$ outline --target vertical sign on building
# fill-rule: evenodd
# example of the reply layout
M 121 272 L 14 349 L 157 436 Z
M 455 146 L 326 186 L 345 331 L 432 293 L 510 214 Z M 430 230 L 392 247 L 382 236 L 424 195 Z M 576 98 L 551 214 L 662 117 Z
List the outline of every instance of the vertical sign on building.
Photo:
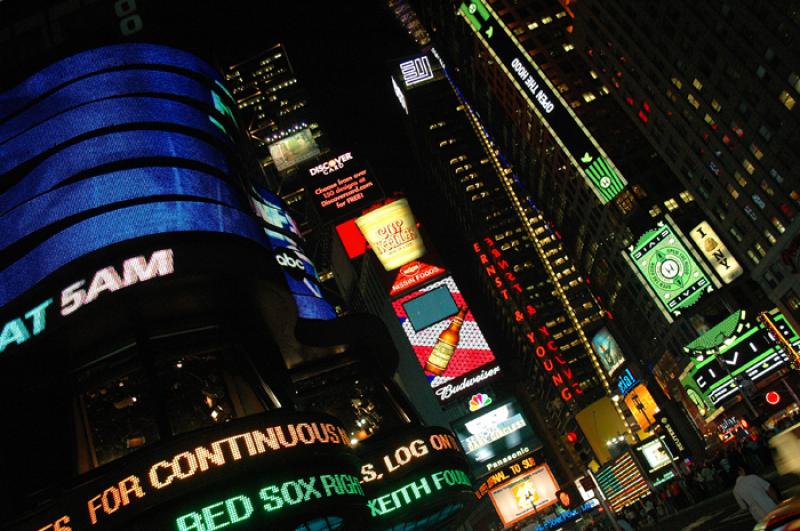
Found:
M 727 284 L 731 282 L 743 273 L 742 267 L 719 238 L 709 223 L 704 221 L 691 230 L 690 235 L 695 244 L 700 250 L 722 280 Z

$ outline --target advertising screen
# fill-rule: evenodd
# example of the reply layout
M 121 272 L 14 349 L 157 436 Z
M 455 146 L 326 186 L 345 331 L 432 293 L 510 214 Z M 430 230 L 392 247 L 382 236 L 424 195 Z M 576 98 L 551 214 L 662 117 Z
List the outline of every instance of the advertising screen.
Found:
M 608 329 L 604 327 L 594 335 L 591 341 L 592 346 L 608 375 L 612 376 L 617 369 L 623 364 L 625 360 L 621 348 L 613 336 Z
M 512 399 L 485 408 L 474 414 L 451 424 L 476 476 L 483 476 L 500 468 L 512 459 L 533 451 L 542 446 L 541 442 L 529 424 L 516 400 Z
M 647 467 L 648 473 L 653 473 L 658 471 L 665 467 L 670 466 L 670 462 L 678 459 L 674 453 L 670 457 L 670 451 L 665 447 L 666 439 L 663 435 L 661 438 L 654 438 L 640 445 L 635 448 L 642 458 Z
M 356 219 L 356 224 L 368 242 L 386 271 L 391 271 L 423 256 L 426 250 L 408 201 L 404 199 L 399 199 L 371 211 Z
M 615 459 L 596 473 L 596 480 L 610 507 L 614 512 L 618 512 L 625 507 L 634 503 L 638 500 L 650 495 L 651 491 L 644 476 L 634 460 L 630 450 Z
M 688 250 L 682 239 L 666 221 L 661 221 L 655 229 L 645 232 L 629 250 L 629 255 L 638 271 L 656 295 L 657 300 L 671 316 L 679 315 L 681 311 L 693 305 L 707 292 L 713 290 L 711 281 Z
M 656 420 L 656 415 L 660 410 L 645 384 L 640 384 L 635 386 L 631 392 L 625 396 L 625 403 L 639 426 L 643 430 L 647 430 Z
M 402 304 L 406 314 L 416 333 L 432 325 L 456 314 L 459 309 L 446 285 L 442 285 Z
M 305 187 L 313 205 L 323 221 L 328 222 L 354 216 L 385 197 L 379 184 L 372 175 L 368 166 L 354 157 L 352 152 L 346 152 L 309 169 L 310 183 Z
M 278 171 L 284 171 L 293 167 L 300 163 L 313 158 L 320 154 L 320 150 L 309 128 L 304 128 L 298 132 L 269 145 L 269 152 Z
M 557 502 L 556 492 L 560 489 L 548 466 L 544 464 L 490 492 L 490 498 L 504 526 L 508 526 Z
M 533 110 L 571 157 L 572 162 L 581 173 L 602 204 L 608 203 L 622 190 L 626 182 L 588 131 L 550 82 L 512 32 L 500 19 L 486 0 L 471 0 L 460 4 L 460 12 L 486 48 L 501 66 L 506 75 L 528 102 L 529 108 Z
M 500 369 L 486 340 L 452 277 L 448 276 L 442 279 L 410 292 L 392 302 L 393 308 L 416 355 L 419 365 L 423 368 L 433 390 L 440 402 L 445 402 L 458 396 L 471 392 L 474 388 L 499 374 Z M 434 368 L 436 373 L 426 368 L 435 348 L 440 342 L 440 337 L 446 329 L 457 326 L 453 314 L 445 315 L 453 307 L 464 309 L 463 322 L 457 332 L 457 345 L 441 344 L 436 351 L 443 355 L 437 356 L 439 368 Z M 417 330 L 406 312 L 406 303 L 411 303 L 411 308 L 415 311 L 418 326 L 428 322 L 436 315 L 441 319 L 425 328 Z M 425 298 L 420 302 L 410 302 L 442 287 L 449 293 L 452 303 L 448 302 L 444 290 L 438 292 L 430 299 Z M 427 303 L 433 303 L 430 307 Z
M 687 393 L 700 409 L 711 410 L 705 405 L 716 406 L 740 391 L 729 375 L 753 382 L 757 382 L 788 362 L 788 356 L 772 337 L 762 323 L 749 319 L 740 328 L 740 332 L 735 333 L 728 344 L 719 345 L 719 354 L 712 354 L 699 361 L 692 361 L 692 367 L 681 380 L 682 385 L 687 389 Z M 773 310 L 770 314 L 775 325 L 788 342 L 796 348 L 800 345 L 800 337 L 779 311 Z
M 743 271 L 742 267 L 719 238 L 709 223 L 704 221 L 693 228 L 690 234 L 693 241 L 700 250 L 719 276 L 726 284 L 731 282 L 741 275 Z

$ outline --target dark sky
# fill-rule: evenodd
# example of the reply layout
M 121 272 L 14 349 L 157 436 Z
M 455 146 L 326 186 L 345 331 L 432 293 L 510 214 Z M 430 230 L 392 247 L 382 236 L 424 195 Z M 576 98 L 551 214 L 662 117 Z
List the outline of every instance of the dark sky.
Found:
M 329 2 L 295 0 L 283 2 L 226 2 L 219 20 L 225 20 L 225 37 L 218 46 L 220 60 L 233 64 L 279 42 L 283 42 L 299 80 L 307 92 L 313 110 L 318 117 L 334 151 L 353 150 L 356 154 L 369 160 L 390 192 L 394 182 L 402 182 L 402 173 L 410 170 L 405 160 L 409 154 L 402 122 L 403 113 L 391 87 L 389 76 L 398 59 L 417 53 L 416 46 L 381 0 L 359 0 L 351 2 Z

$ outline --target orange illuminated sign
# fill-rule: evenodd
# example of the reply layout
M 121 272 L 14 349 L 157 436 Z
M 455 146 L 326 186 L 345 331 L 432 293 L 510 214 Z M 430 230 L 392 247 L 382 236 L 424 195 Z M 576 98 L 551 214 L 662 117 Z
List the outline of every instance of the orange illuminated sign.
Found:
M 660 411 L 649 391 L 644 384 L 638 384 L 625 398 L 625 402 L 637 423 L 642 430 L 647 430 L 650 426 L 656 422 L 656 414 Z

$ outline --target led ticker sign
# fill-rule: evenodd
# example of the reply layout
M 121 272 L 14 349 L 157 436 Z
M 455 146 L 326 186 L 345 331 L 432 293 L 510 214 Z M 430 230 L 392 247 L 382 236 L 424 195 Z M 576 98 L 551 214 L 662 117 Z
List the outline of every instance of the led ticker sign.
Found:
M 511 399 L 452 423 L 456 435 L 476 475 L 481 476 L 488 474 L 508 462 L 508 458 L 518 450 L 526 448 L 530 452 L 540 447 L 541 442 L 529 424 L 516 400 Z
M 268 149 L 277 170 L 282 171 L 289 169 L 305 161 L 313 158 L 320 154 L 320 151 L 309 128 L 305 128 L 300 131 L 269 145 Z
M 514 84 L 543 123 L 547 125 L 552 134 L 567 152 L 576 168 L 581 172 L 602 204 L 608 203 L 622 190 L 626 182 L 585 127 L 550 83 L 540 69 L 531 59 L 528 53 L 485 0 L 471 0 L 460 5 L 460 12 L 497 62 L 510 81 Z
M 405 484 L 384 495 L 368 500 L 367 504 L 372 517 L 383 517 L 402 510 L 415 504 L 437 493 L 450 491 L 471 492 L 471 482 L 464 470 L 452 469 L 445 469 L 437 471 Z
M 482 241 L 473 243 L 473 249 L 478 255 L 482 267 L 491 281 L 497 297 L 501 303 L 509 306 L 519 329 L 523 330 L 531 352 L 538 362 L 563 401 L 568 402 L 574 398 L 583 394 L 580 384 L 575 378 L 571 368 L 563 357 L 559 348 L 545 324 L 538 320 L 536 307 L 528 301 L 512 267 L 492 238 L 486 237 Z
M 291 507 L 300 506 L 317 500 L 330 498 L 355 497 L 357 501 L 362 501 L 365 495 L 357 477 L 349 474 L 325 474 L 317 476 L 302 477 L 276 484 L 269 484 L 252 494 L 239 494 L 182 515 L 174 520 L 178 531 L 211 531 L 250 520 L 258 510 L 267 513 L 278 513 Z
M 591 341 L 592 347 L 609 376 L 612 376 L 617 369 L 626 361 L 619 345 L 608 329 L 604 327 L 594 335 Z
M 409 204 L 406 199 L 399 199 L 369 212 L 356 219 L 356 223 L 375 253 L 385 270 L 391 271 L 423 256 L 426 250 Z
M 33 529 L 39 529 L 44 522 L 61 519 L 75 529 L 102 528 L 118 528 L 120 523 L 136 517 L 154 506 L 173 502 L 177 498 L 191 494 L 193 500 L 198 491 L 255 470 L 266 465 L 275 473 L 282 468 L 293 471 L 310 461 L 321 467 L 328 465 L 341 469 L 327 477 L 310 474 L 294 480 L 294 484 L 262 485 L 253 493 L 235 493 L 247 498 L 257 510 L 274 511 L 285 505 L 299 503 L 297 492 L 303 492 L 302 499 L 340 494 L 363 496 L 358 477 L 350 474 L 351 464 L 353 457 L 347 432 L 327 416 L 305 413 L 282 414 L 274 412 L 236 420 L 213 428 L 202 439 L 194 438 L 146 448 L 137 452 L 135 459 L 125 461 L 124 466 L 114 466 L 104 475 L 69 492 L 49 510 L 45 507 L 41 512 L 49 514 L 46 521 L 40 514 Z M 238 497 L 233 507 L 224 502 L 232 497 L 219 500 L 207 507 L 184 511 L 177 518 L 186 529 L 213 518 L 208 515 L 225 512 L 230 520 L 243 521 L 252 516 L 244 499 Z M 55 515 L 54 510 L 68 513 Z
M 508 526 L 556 503 L 559 486 L 549 469 L 548 465 L 544 464 L 489 492 L 490 498 L 504 526 Z
M 306 186 L 307 191 L 316 210 L 325 221 L 330 221 L 349 216 L 366 208 L 385 197 L 379 185 L 371 175 L 367 165 L 352 164 L 354 158 L 351 152 L 347 152 L 317 166 L 309 170 L 309 175 L 318 177 Z
M 86 280 L 76 281 L 62 290 L 59 300 L 60 316 L 67 316 L 96 300 L 106 292 L 114 292 L 155 278 L 172 274 L 174 270 L 173 253 L 172 249 L 164 249 L 153 252 L 149 259 L 144 256 L 136 256 L 123 261 L 121 268 L 117 270 L 113 265 L 103 268 L 94 273 L 88 285 Z M 55 311 L 54 298 L 49 298 L 24 314 L 9 321 L 4 325 L 0 334 L 0 354 L 13 344 L 19 345 L 44 331 L 46 327 L 48 311 Z
M 721 241 L 713 229 L 708 223 L 704 221 L 692 229 L 690 236 L 707 260 L 713 267 L 715 271 L 726 284 L 731 282 L 743 273 L 743 269 L 727 248 Z
M 694 360 L 691 368 L 681 382 L 696 402 L 699 397 L 704 405 L 709 404 L 717 407 L 728 398 L 738 393 L 739 389 L 729 374 L 739 379 L 746 378 L 753 382 L 757 382 L 787 363 L 788 357 L 770 336 L 770 331 L 760 322 L 746 322 L 727 344 L 720 345 L 717 353 L 710 354 L 701 361 Z M 783 315 L 774 310 L 772 314 L 772 320 L 779 331 L 795 349 L 800 343 L 800 337 L 790 326 Z M 712 409 L 699 406 L 700 409 Z
M 656 294 L 658 300 L 670 315 L 679 315 L 681 311 L 696 303 L 704 293 L 711 291 L 713 287 L 710 280 L 690 253 L 680 237 L 667 222 L 661 221 L 656 228 L 643 234 L 636 243 L 630 247 L 629 254 L 639 272 Z
M 393 301 L 392 305 L 404 331 L 410 342 L 420 365 L 424 368 L 443 331 L 450 326 L 455 308 L 464 308 L 466 304 L 453 278 L 449 276 L 415 290 Z M 455 348 L 443 373 L 439 375 L 427 373 L 431 386 L 440 402 L 445 402 L 462 394 L 469 392 L 475 387 L 499 375 L 500 369 L 497 365 L 493 354 L 470 310 L 466 311 L 459 333 L 459 341 Z M 452 304 L 442 304 L 439 298 L 435 298 L 434 304 L 426 305 L 412 302 L 423 296 L 423 303 L 426 296 L 441 287 L 445 288 L 452 300 Z M 419 315 L 432 324 L 424 329 L 416 330 L 406 310 L 407 303 L 411 303 Z

